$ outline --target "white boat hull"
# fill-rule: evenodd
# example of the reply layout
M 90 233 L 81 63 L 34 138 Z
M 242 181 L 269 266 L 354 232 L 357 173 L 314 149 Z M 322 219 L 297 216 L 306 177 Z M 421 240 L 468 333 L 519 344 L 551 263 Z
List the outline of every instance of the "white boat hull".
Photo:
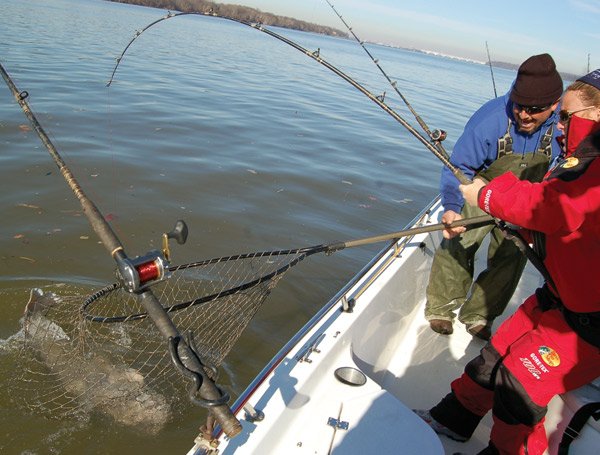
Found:
M 442 236 L 437 232 L 403 239 L 383 251 L 321 310 L 279 353 L 240 397 L 233 408 L 243 427 L 242 433 L 231 440 L 220 434 L 217 448 L 211 453 L 226 454 L 379 454 L 393 453 L 438 454 L 459 452 L 476 453 L 488 445 L 491 417 L 486 416 L 469 442 L 459 443 L 437 435 L 410 410 L 414 408 L 429 408 L 448 392 L 450 382 L 461 374 L 466 363 L 478 354 L 485 343 L 468 335 L 461 323 L 456 323 L 453 336 L 441 336 L 431 331 L 424 317 L 425 289 L 434 252 Z M 558 396 L 551 404 L 546 426 L 549 436 L 551 453 L 555 453 L 571 409 Z M 508 316 L 543 281 L 535 269 L 528 267 L 504 317 Z M 600 445 L 600 430 L 589 423 L 585 430 L 590 434 L 573 442 L 573 453 L 595 453 Z M 437 200 L 418 218 L 412 227 L 439 222 L 441 207 Z M 357 370 L 355 382 L 364 375 L 364 385 L 351 385 L 336 378 L 335 370 L 345 367 Z M 188 455 L 207 453 L 201 442 Z M 264 417 L 255 421 L 251 416 L 253 409 Z M 350 305 L 352 311 L 344 311 Z

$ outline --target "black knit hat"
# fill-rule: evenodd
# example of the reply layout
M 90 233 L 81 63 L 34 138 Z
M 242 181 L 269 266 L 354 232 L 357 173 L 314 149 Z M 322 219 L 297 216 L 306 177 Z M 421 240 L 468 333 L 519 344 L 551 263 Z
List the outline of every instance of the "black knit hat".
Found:
M 547 53 L 533 56 L 524 61 L 519 68 L 516 80 L 511 91 L 510 98 L 513 102 L 523 106 L 544 106 L 549 105 L 557 101 L 560 97 L 563 91 L 563 82 L 561 77 L 557 71 L 555 63 L 551 56 Z

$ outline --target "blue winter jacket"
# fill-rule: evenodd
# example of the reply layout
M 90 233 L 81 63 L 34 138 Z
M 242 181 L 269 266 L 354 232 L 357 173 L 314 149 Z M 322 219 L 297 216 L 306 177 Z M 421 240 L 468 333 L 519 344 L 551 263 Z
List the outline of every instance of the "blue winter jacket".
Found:
M 513 104 L 509 97 L 510 92 L 505 95 L 488 101 L 474 113 L 467 123 L 463 132 L 455 144 L 450 160 L 452 164 L 459 168 L 471 180 L 476 173 L 488 168 L 496 160 L 498 152 L 498 139 L 506 133 L 509 117 L 513 123 L 511 127 L 511 136 L 513 140 L 513 154 L 528 153 L 536 151 L 544 134 L 551 124 L 557 121 L 557 109 L 536 132 L 530 135 L 518 132 L 512 111 Z M 462 195 L 458 188 L 459 182 L 449 169 L 444 167 L 442 171 L 440 188 L 444 209 L 460 213 L 464 202 Z M 552 142 L 552 159 L 556 158 L 560 152 L 560 146 L 554 138 Z M 555 124 L 553 134 L 555 138 L 561 134 Z

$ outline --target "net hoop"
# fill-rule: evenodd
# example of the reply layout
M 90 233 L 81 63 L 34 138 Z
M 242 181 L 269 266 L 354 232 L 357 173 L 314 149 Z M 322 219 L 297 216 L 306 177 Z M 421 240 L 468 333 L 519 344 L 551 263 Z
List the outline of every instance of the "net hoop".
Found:
M 290 261 L 270 272 L 232 287 L 200 297 L 164 307 L 167 313 L 173 313 L 194 306 L 199 305 L 242 292 L 267 282 L 286 272 L 309 256 L 316 253 L 326 250 L 325 246 L 320 245 L 316 247 L 249 253 L 211 259 L 168 267 L 168 278 L 152 284 L 169 282 L 181 271 L 196 268 L 248 259 L 254 259 L 267 258 L 275 256 L 295 256 Z M 107 286 L 88 296 L 84 301 L 80 309 L 81 316 L 87 320 L 99 323 L 119 323 L 143 319 L 149 316 L 147 312 L 140 312 L 115 316 L 105 316 L 97 314 L 93 314 L 90 310 L 94 304 L 118 291 L 126 292 L 121 283 L 116 282 Z

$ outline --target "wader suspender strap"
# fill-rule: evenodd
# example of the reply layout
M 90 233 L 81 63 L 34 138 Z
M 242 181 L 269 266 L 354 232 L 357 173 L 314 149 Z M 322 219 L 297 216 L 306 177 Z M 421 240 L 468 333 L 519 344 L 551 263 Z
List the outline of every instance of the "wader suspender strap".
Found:
M 513 140 L 510 134 L 510 130 L 512 123 L 509 117 L 507 129 L 504 135 L 498 139 L 498 152 L 497 159 L 498 159 L 506 155 L 512 154 L 513 147 L 512 149 Z
M 552 156 L 552 150 L 553 130 L 554 124 L 552 124 L 546 131 L 540 142 L 539 149 L 538 147 L 537 153 L 542 153 L 546 155 L 550 160 Z
M 498 139 L 498 152 L 497 159 L 513 153 L 513 140 L 510 134 L 510 129 L 513 122 L 508 118 L 508 126 L 504 135 Z M 553 123 L 546 131 L 541 140 L 536 153 L 543 153 L 550 159 L 552 155 Z
M 509 227 L 504 221 L 500 220 L 497 224 L 497 227 L 502 230 L 507 237 L 508 238 L 512 239 L 515 244 L 523 253 L 536 269 L 540 272 L 546 283 L 552 290 L 556 296 L 559 296 L 551 276 L 542 259 L 534 249 L 530 247 L 528 243 L 526 242 L 518 231 Z
M 545 239 L 545 234 L 538 231 L 532 231 L 533 248 L 536 253 L 542 261 L 545 260 L 546 256 Z
M 597 422 L 600 418 L 600 402 L 593 403 L 589 403 L 581 407 L 573 416 L 569 424 L 565 429 L 560 443 L 558 449 L 558 455 L 564 455 L 568 454 L 570 445 L 573 440 L 578 437 L 579 433 L 590 417 L 593 417 Z

